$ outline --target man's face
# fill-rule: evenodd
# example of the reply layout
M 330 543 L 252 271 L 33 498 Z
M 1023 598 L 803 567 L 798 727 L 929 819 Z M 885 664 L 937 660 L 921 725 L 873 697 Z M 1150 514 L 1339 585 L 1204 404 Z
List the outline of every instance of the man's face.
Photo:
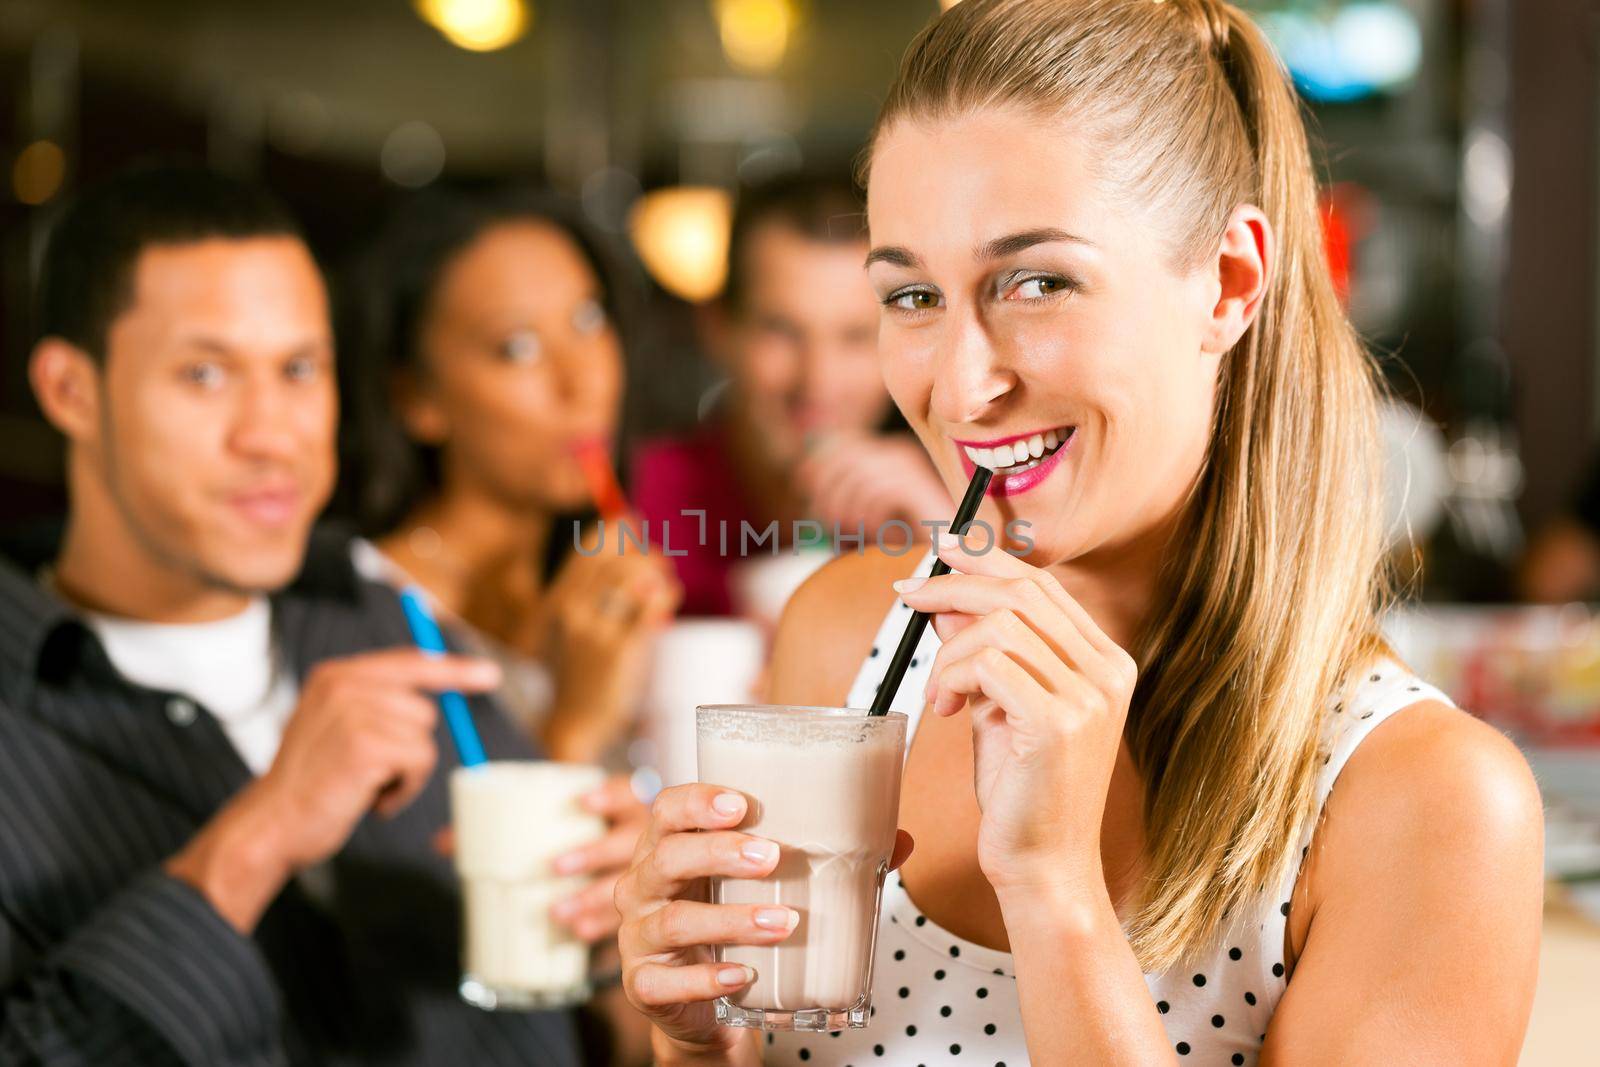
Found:
M 310 526 L 329 496 L 335 479 L 337 403 L 327 297 L 321 277 L 305 245 L 296 238 L 271 236 L 149 247 L 136 262 L 131 305 L 111 323 L 101 375 L 101 421 L 96 439 L 81 442 L 131 533 L 161 564 L 190 573 L 212 587 L 246 591 L 273 591 L 292 579 L 300 567 Z
M 761 427 L 770 458 L 784 465 L 798 459 L 809 440 L 835 433 L 871 432 L 887 414 L 890 402 L 877 358 L 878 302 L 861 269 L 867 242 L 815 240 L 779 222 L 756 226 L 746 237 L 742 306 L 735 310 L 728 360 L 736 399 L 750 425 Z

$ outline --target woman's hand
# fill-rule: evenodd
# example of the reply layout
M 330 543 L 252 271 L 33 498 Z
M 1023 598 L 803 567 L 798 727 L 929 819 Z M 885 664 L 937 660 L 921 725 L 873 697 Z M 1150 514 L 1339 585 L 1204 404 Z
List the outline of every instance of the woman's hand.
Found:
M 620 530 L 614 521 L 605 525 L 604 544 L 592 531 L 586 539 L 585 553 L 572 553 L 553 581 L 544 610 L 545 648 L 556 678 L 555 704 L 546 731 L 545 742 L 557 759 L 593 761 L 626 728 L 642 691 L 653 635 L 671 619 L 681 598 L 681 588 L 666 560 L 640 551 L 629 544 L 619 551 Z
M 551 911 L 554 918 L 568 926 L 578 937 L 592 944 L 603 940 L 616 932 L 620 921 L 614 902 L 615 887 L 631 860 L 650 811 L 634 794 L 629 776 L 620 775 L 609 778 L 596 790 L 580 799 L 584 808 L 605 818 L 609 828 L 603 837 L 555 858 L 552 864 L 554 873 L 564 876 L 591 874 L 595 878 L 577 893 L 556 903 Z M 454 828 L 448 824 L 432 835 L 432 848 L 444 858 L 454 858 L 456 847 Z
M 604 836 L 556 858 L 553 862 L 554 873 L 565 876 L 589 874 L 593 879 L 577 893 L 556 903 L 552 910 L 553 917 L 566 925 L 581 939 L 592 944 L 610 937 L 617 932 L 621 921 L 614 902 L 616 887 L 622 875 L 628 868 L 649 818 L 649 808 L 635 795 L 630 775 L 615 775 L 581 800 L 584 808 L 605 818 L 609 829 Z
M 848 530 L 863 524 L 870 537 L 890 520 L 898 519 L 912 524 L 946 516 L 953 506 L 948 492 L 921 445 L 907 434 L 893 434 L 874 436 L 851 434 L 830 438 L 811 451 L 799 465 L 796 479 L 816 519 Z
M 619 933 L 624 988 L 631 1003 L 655 1025 L 664 1039 L 685 1055 L 733 1054 L 748 1032 L 717 1026 L 712 1001 L 745 988 L 755 977 L 747 966 L 714 963 L 711 946 L 722 944 L 770 945 L 788 938 L 797 924 L 799 913 L 782 906 L 718 905 L 708 903 L 708 877 L 760 878 L 772 872 L 779 858 L 778 844 L 733 830 L 746 817 L 747 801 L 741 793 L 706 784 L 691 784 L 666 789 L 658 795 L 631 866 L 617 885 L 615 900 L 623 922 Z
M 938 556 L 960 573 L 895 583 L 905 604 L 931 614 L 942 644 L 933 665 L 926 696 L 935 715 L 949 716 L 969 705 L 974 733 L 976 790 L 980 810 L 979 865 L 996 889 L 1059 886 L 1104 892 L 1100 855 L 1100 830 L 1107 792 L 1136 678 L 1136 667 L 1130 655 L 1108 638 L 1052 575 L 997 548 L 970 556 L 954 535 L 940 534 Z

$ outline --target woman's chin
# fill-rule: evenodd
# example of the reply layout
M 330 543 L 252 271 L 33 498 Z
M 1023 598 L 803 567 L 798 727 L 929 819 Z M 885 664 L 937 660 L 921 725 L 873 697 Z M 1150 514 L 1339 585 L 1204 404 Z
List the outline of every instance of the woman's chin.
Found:
M 1019 516 L 1010 520 L 1007 530 L 1008 536 L 999 544 L 1006 552 L 1035 567 L 1045 568 L 1072 561 L 1084 553 L 1085 547 L 1081 539 L 1061 536 L 1062 531 L 1051 531 L 1041 523 L 1030 523 L 1025 517 Z
M 524 513 L 570 514 L 592 510 L 595 505 L 590 491 L 579 477 L 549 479 L 543 484 L 526 486 L 506 494 L 506 502 L 513 510 Z

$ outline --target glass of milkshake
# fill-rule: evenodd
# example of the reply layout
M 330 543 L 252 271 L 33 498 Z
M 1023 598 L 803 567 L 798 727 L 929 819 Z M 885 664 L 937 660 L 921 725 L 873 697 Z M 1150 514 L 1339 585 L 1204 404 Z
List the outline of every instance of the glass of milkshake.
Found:
M 464 909 L 464 958 L 460 994 L 465 1001 L 483 1009 L 552 1009 L 582 1003 L 591 996 L 589 946 L 551 918 L 551 905 L 585 886 L 586 877 L 557 877 L 550 868 L 553 858 L 605 834 L 605 819 L 580 807 L 579 798 L 603 784 L 604 771 L 598 767 L 542 761 L 497 761 L 454 770 L 450 782 L 456 852 Z
M 778 842 L 781 856 L 773 873 L 761 879 L 712 878 L 711 897 L 715 904 L 783 904 L 799 913 L 798 926 L 784 942 L 768 946 L 730 945 L 717 947 L 717 960 L 750 966 L 757 977 L 743 992 L 716 1001 L 717 1019 L 725 1025 L 770 1030 L 832 1031 L 866 1026 L 870 1011 L 871 975 L 882 886 L 894 848 L 907 718 L 898 712 L 876 717 L 851 709 L 757 705 L 716 705 L 697 708 L 699 780 L 744 793 L 750 805 L 739 830 Z

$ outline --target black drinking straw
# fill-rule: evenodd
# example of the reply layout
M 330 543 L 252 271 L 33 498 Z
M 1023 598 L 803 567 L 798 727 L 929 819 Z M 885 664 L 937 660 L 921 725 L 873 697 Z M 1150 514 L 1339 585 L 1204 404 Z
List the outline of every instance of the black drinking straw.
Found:
M 890 661 L 882 683 L 878 689 L 868 713 L 872 716 L 882 716 L 888 712 L 930 618 L 928 614 L 914 611 L 912 617 Z M 993 472 L 989 468 L 977 467 L 952 520 L 951 529 L 958 536 L 964 534 L 972 522 L 988 488 Z M 952 568 L 941 558 L 934 563 L 929 576 L 934 577 L 948 574 Z

